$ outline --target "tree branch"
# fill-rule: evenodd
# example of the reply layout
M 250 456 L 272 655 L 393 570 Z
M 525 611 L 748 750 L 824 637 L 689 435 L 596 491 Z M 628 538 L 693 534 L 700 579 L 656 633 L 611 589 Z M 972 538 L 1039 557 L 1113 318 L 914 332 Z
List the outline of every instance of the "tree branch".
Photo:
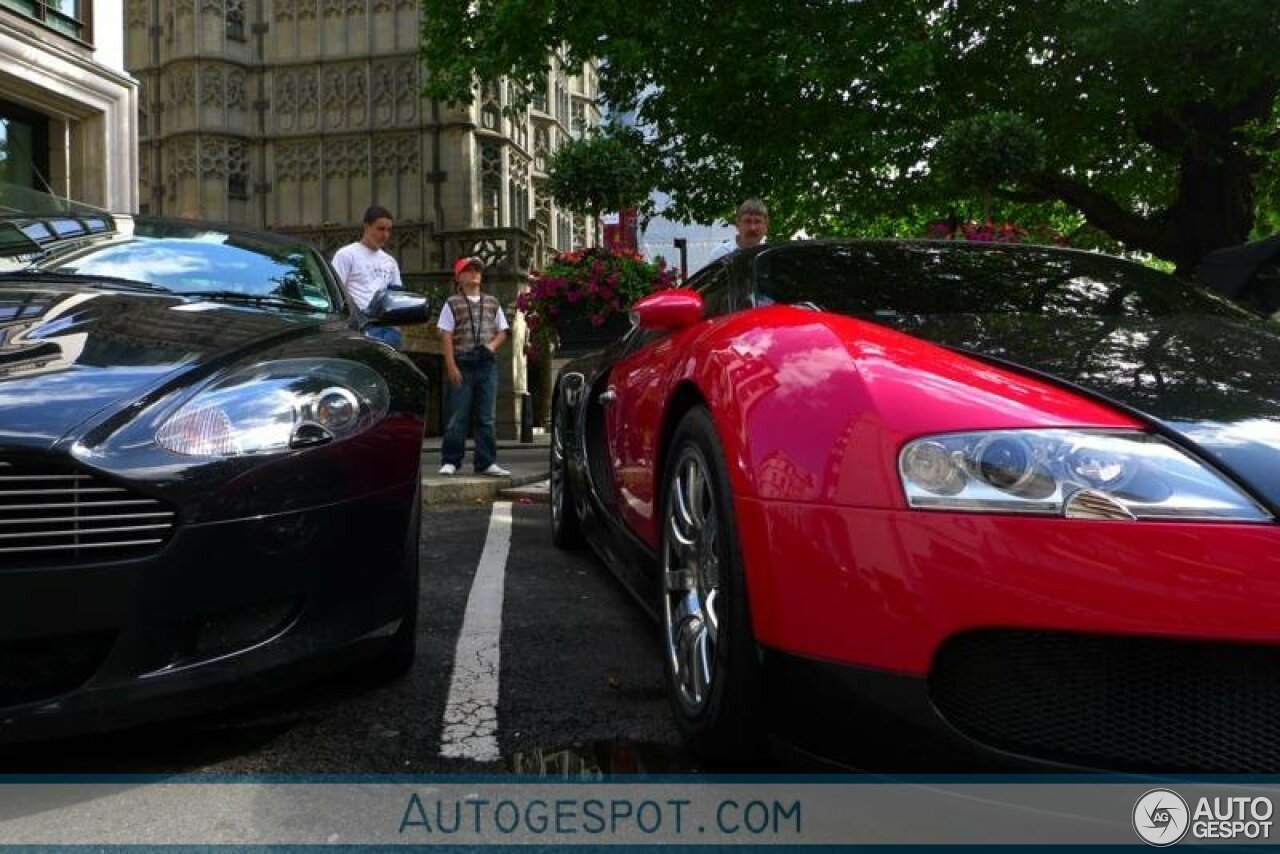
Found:
M 1057 173 L 1044 173 L 1032 180 L 1032 185 L 1047 197 L 1061 200 L 1080 211 L 1090 224 L 1130 247 L 1146 251 L 1161 257 L 1172 257 L 1176 242 L 1160 221 L 1141 217 L 1122 207 L 1111 198 L 1078 181 Z

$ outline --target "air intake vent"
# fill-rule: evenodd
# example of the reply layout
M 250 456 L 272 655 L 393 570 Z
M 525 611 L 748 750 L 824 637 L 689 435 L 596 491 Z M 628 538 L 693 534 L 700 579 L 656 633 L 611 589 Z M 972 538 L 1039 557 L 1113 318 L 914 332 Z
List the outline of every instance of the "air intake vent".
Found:
M 1011 752 L 1071 764 L 1125 772 L 1273 774 L 1280 770 L 1280 650 L 1273 646 L 1144 637 L 1108 636 L 1030 630 L 980 630 L 955 636 L 938 652 L 929 680 L 935 705 L 955 727 L 976 740 Z
M 75 470 L 69 465 L 45 461 L 20 462 L 0 461 L 0 568 L 57 565 L 135 558 L 159 550 L 171 534 L 175 523 L 175 513 L 156 500 Z

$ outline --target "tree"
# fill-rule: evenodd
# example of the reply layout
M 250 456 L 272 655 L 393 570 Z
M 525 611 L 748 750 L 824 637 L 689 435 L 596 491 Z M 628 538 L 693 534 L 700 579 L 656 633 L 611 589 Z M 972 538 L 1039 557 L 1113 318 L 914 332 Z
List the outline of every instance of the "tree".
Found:
M 943 163 L 965 121 L 1011 114 L 1042 141 L 1040 168 L 985 173 L 983 194 L 994 203 L 1063 207 L 1126 247 L 1168 259 L 1186 273 L 1208 250 L 1244 241 L 1257 223 L 1275 223 L 1280 147 L 1280 56 L 1258 34 L 1280 32 L 1280 5 L 1273 0 L 820 0 L 779 5 L 763 0 L 657 0 L 644 4 L 606 0 L 425 0 L 424 54 L 432 69 L 428 94 L 456 101 L 469 101 L 475 82 L 508 75 L 530 87 L 545 84 L 548 53 L 561 49 L 570 61 L 599 57 L 602 94 L 618 108 L 634 107 L 652 133 L 643 148 L 676 206 L 668 215 L 705 220 L 724 215 L 745 195 L 768 198 L 776 233 L 802 226 L 812 234 L 901 232 L 945 213 L 957 203 L 954 166 Z
M 642 141 L 634 130 L 617 126 L 608 127 L 565 142 L 553 153 L 549 166 L 548 189 L 557 204 L 573 212 L 591 215 L 599 219 L 601 214 L 629 207 L 645 207 L 652 186 L 645 164 L 640 154 Z

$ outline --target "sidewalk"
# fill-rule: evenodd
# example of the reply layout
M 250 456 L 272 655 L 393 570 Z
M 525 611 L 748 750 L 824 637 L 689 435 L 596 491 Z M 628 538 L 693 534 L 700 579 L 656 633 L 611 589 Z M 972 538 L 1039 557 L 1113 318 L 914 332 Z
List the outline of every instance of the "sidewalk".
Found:
M 438 474 L 442 438 L 428 437 L 423 442 L 422 492 L 424 505 L 438 505 L 492 500 L 497 497 L 546 501 L 549 472 L 549 434 L 535 433 L 531 445 L 512 440 L 498 440 L 498 464 L 511 472 L 510 477 L 496 477 L 473 474 L 473 444 L 468 441 L 464 461 L 457 474 L 449 476 Z

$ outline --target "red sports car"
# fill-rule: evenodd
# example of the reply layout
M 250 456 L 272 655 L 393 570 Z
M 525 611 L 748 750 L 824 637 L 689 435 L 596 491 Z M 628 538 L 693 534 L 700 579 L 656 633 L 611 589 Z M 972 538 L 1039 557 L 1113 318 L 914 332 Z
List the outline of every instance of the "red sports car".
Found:
M 1117 258 L 1055 248 L 920 241 L 809 241 L 740 251 L 696 274 L 687 287 L 650 295 L 636 306 L 637 327 L 603 352 L 568 363 L 555 383 L 551 482 L 553 539 L 566 548 L 585 539 L 660 622 L 670 704 L 693 745 L 709 757 L 746 758 L 771 737 L 801 750 L 853 764 L 868 745 L 900 744 L 931 757 L 980 755 L 1004 763 L 1149 771 L 1276 772 L 1280 762 L 1280 325 L 1181 280 Z

